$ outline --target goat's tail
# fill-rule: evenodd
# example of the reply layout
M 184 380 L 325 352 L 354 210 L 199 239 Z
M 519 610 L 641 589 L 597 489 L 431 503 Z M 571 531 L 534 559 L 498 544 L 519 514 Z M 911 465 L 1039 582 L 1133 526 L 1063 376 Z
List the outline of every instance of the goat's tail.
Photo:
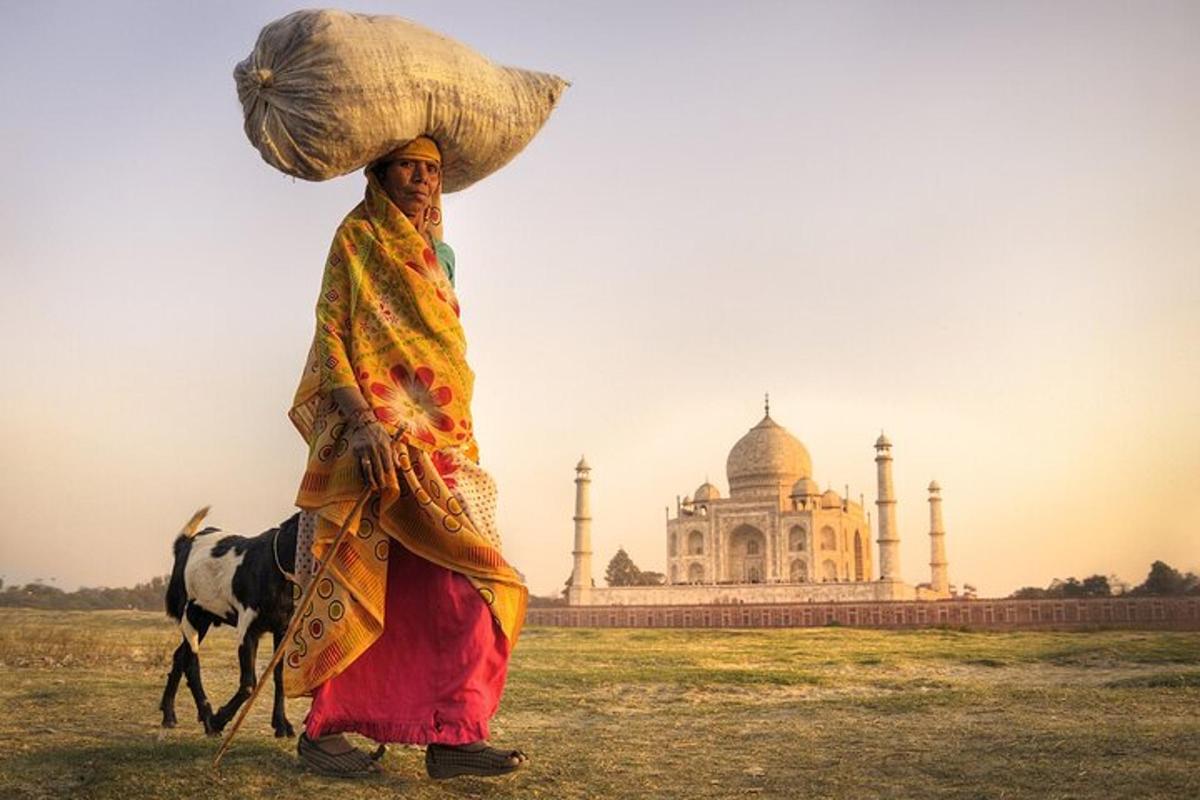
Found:
M 196 535 L 200 524 L 207 515 L 211 506 L 205 506 L 196 511 L 179 532 L 179 536 L 190 539 Z
M 192 544 L 193 538 L 197 535 L 200 524 L 208 513 L 210 507 L 206 506 L 196 511 L 181 529 L 174 542 L 174 562 L 165 597 L 165 608 L 168 615 L 176 620 L 181 621 L 185 610 L 187 599 L 184 581 L 184 572 Z

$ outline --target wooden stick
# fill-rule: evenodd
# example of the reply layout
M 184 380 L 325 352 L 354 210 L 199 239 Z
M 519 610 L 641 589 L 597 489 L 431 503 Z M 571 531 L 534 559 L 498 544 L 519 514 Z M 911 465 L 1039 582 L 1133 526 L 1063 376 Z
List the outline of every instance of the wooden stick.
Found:
M 304 610 L 310 601 L 318 582 L 325 574 L 339 546 L 347 535 L 351 522 L 358 516 L 373 490 L 369 487 L 362 492 L 349 516 L 345 520 L 315 575 L 313 575 L 296 606 L 284 637 L 267 666 L 259 678 L 249 697 L 242 706 L 232 726 L 226 734 L 213 762 L 214 769 L 218 766 L 270 674 L 281 660 L 292 637 L 302 621 Z

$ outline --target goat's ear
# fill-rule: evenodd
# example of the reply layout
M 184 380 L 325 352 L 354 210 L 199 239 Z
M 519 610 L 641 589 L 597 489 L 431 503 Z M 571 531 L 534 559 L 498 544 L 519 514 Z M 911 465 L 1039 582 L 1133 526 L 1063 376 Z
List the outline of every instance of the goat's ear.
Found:
M 210 510 L 210 506 L 205 506 L 194 513 L 189 520 L 180 531 L 180 535 L 187 538 L 191 538 L 196 535 L 197 529 Z

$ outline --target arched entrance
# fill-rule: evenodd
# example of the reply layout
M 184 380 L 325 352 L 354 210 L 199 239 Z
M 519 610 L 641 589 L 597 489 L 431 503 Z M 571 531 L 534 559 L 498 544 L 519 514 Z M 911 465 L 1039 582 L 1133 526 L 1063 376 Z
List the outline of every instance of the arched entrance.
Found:
M 756 583 L 766 580 L 765 559 L 766 539 L 761 531 L 751 525 L 741 525 L 729 535 L 727 555 L 725 560 L 726 568 L 725 580 L 740 583 Z
M 808 582 L 808 575 L 807 564 L 804 559 L 798 559 L 791 562 L 789 576 L 791 582 L 796 583 Z
M 789 551 L 794 552 L 803 552 L 807 550 L 807 534 L 804 526 L 796 525 L 791 528 L 789 535 Z
M 831 526 L 826 526 L 822 528 L 820 535 L 820 549 L 826 550 L 837 551 L 837 539 L 835 530 Z

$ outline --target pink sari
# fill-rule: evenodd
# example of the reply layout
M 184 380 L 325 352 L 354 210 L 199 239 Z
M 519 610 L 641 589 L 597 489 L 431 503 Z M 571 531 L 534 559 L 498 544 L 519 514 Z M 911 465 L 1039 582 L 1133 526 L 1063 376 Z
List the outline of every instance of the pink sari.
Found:
M 382 636 L 342 672 L 316 688 L 305 728 L 309 737 L 344 732 L 354 732 L 379 742 L 422 744 L 467 744 L 488 738 L 488 722 L 496 711 L 505 684 L 509 646 L 476 588 L 463 576 L 425 560 L 392 541 L 388 560 L 385 624 Z

